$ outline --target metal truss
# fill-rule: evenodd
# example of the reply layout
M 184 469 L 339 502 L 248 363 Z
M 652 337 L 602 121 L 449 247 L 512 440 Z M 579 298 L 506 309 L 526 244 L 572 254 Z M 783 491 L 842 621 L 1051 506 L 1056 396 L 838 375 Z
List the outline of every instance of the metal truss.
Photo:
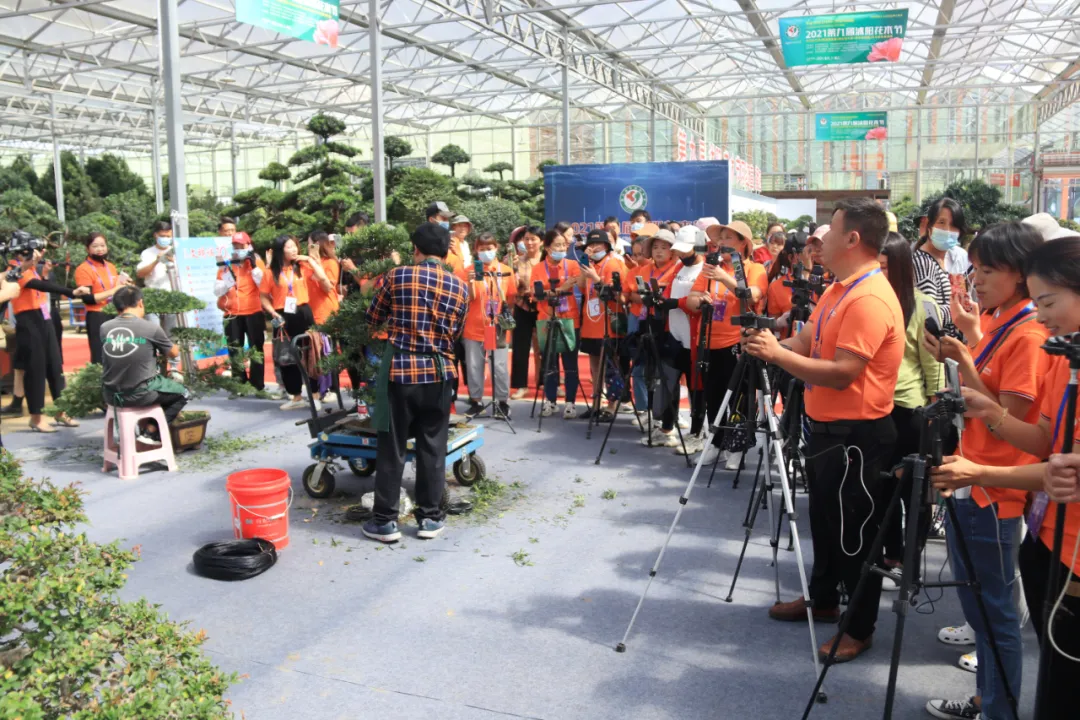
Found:
M 407 134 L 531 125 L 540 117 L 559 118 L 565 93 L 574 124 L 602 120 L 664 120 L 704 136 L 709 118 L 769 112 L 781 114 L 861 107 L 928 107 L 1006 92 L 1011 102 L 1032 104 L 1042 125 L 1080 96 L 1080 0 L 942 0 L 843 2 L 820 0 L 386 0 L 382 2 L 384 123 Z M 154 137 L 150 111 L 160 102 L 156 3 L 146 0 L 0 0 L 0 144 L 48 142 L 55 132 L 63 145 L 148 151 Z M 360 128 L 370 124 L 368 0 L 341 0 L 339 48 L 332 50 L 236 22 L 231 0 L 183 0 L 179 4 L 184 132 L 193 144 L 278 143 L 294 137 L 314 112 L 333 111 Z M 901 62 L 821 67 L 786 67 L 777 34 L 779 17 L 908 7 L 909 25 Z M 50 96 L 56 105 L 55 122 L 50 115 Z

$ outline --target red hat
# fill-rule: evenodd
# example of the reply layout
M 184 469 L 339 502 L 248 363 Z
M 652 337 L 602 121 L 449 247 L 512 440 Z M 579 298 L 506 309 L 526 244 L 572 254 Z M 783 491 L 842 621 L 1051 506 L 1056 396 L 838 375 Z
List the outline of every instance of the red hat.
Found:
M 250 236 L 245 232 L 237 232 L 232 235 L 231 242 L 234 243 L 238 243 L 246 245 L 251 245 L 252 243 Z

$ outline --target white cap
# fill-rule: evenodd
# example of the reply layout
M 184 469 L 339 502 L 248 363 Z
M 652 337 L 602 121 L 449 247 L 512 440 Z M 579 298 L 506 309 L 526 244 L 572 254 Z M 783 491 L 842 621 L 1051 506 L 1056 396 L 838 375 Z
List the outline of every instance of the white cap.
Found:
M 817 227 L 811 237 L 815 239 L 822 239 L 825 235 L 830 229 L 830 225 L 824 224 Z
M 705 246 L 705 236 L 701 229 L 695 226 L 689 225 L 681 228 L 675 236 L 675 242 L 672 246 L 672 251 L 683 253 L 695 251 L 697 245 Z
M 1080 233 L 1061 227 L 1053 215 L 1044 212 L 1036 214 L 1024 219 L 1022 222 L 1032 227 L 1038 231 L 1045 241 L 1049 241 L 1066 237 L 1080 237 Z

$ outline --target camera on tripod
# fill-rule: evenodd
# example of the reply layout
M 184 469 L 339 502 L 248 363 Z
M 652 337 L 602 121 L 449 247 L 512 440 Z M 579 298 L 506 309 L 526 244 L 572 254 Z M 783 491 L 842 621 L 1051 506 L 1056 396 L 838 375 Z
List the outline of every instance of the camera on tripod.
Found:
M 5 265 L 10 255 L 14 255 L 21 263 L 32 258 L 35 251 L 44 250 L 47 246 L 46 241 L 22 230 L 12 231 L 9 241 L 0 240 L 0 256 L 4 257 Z M 11 268 L 5 278 L 10 282 L 17 282 L 21 274 L 20 268 Z
M 652 278 L 647 286 L 643 278 L 640 276 L 636 276 L 637 292 L 641 299 L 641 304 L 647 308 L 660 308 L 664 306 L 665 302 L 662 292 L 656 279 Z
M 736 286 L 733 292 L 740 301 L 742 311 L 738 314 L 731 317 L 731 325 L 748 329 L 773 331 L 777 329 L 776 319 L 754 313 L 750 309 L 750 304 L 753 299 L 751 289 L 747 286 L 745 272 L 741 256 L 734 248 L 722 247 L 719 252 L 730 254 L 733 267 L 735 272 Z
M 597 294 L 601 302 L 614 302 L 618 300 L 622 292 L 621 279 L 620 273 L 614 271 L 610 284 L 597 284 Z

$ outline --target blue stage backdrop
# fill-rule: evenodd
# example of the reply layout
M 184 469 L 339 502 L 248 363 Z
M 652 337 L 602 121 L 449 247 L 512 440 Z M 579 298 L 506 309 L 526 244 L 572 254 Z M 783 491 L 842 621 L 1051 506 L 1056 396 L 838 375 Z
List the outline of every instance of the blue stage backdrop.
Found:
M 639 209 L 646 209 L 654 220 L 692 222 L 701 217 L 714 216 L 724 223 L 729 222 L 729 161 L 701 161 L 697 162 L 658 162 L 650 163 L 550 166 L 545 169 L 545 221 L 549 228 L 559 221 L 572 222 L 576 233 L 586 233 L 595 227 L 601 227 L 605 218 L 612 215 L 619 217 L 622 235 L 628 234 L 630 213 Z

